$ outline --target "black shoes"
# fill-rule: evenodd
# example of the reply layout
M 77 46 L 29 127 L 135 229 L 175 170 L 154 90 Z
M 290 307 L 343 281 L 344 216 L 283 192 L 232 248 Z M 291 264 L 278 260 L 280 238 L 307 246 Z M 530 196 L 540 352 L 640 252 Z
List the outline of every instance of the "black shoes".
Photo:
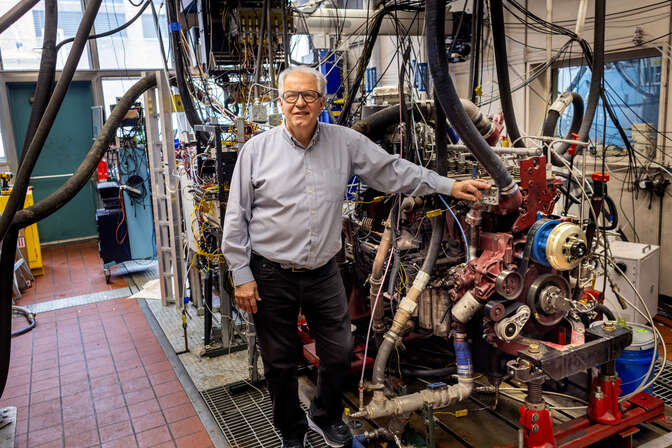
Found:
M 307 432 L 303 437 L 302 439 L 287 439 L 283 438 L 282 444 L 282 448 L 303 448 L 306 446 L 307 436 Z
M 340 447 L 349 446 L 352 442 L 352 434 L 349 427 L 340 419 L 337 422 L 329 424 L 323 423 L 319 423 L 313 420 L 309 412 L 307 415 L 307 420 L 309 428 L 321 435 L 324 439 L 327 445 L 331 447 Z

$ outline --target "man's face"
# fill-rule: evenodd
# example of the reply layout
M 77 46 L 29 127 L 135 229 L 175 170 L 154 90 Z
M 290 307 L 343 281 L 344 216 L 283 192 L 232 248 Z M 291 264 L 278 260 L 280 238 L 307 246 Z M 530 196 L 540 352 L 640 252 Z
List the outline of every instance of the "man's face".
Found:
M 318 117 L 325 105 L 325 98 L 322 96 L 316 101 L 312 103 L 307 103 L 301 94 L 295 104 L 289 103 L 282 100 L 282 93 L 288 91 L 302 91 L 311 90 L 319 92 L 317 81 L 314 76 L 307 73 L 295 72 L 286 76 L 281 94 L 280 105 L 288 128 L 297 130 L 304 129 L 312 129 L 317 122 Z

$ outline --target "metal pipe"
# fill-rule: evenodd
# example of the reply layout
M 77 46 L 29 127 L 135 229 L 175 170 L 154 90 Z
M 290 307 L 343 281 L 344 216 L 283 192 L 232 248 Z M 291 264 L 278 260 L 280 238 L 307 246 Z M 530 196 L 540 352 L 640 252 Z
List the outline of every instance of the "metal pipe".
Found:
M 473 389 L 473 379 L 463 376 L 459 376 L 457 384 L 436 389 L 425 389 L 415 393 L 391 398 L 375 399 L 375 394 L 382 394 L 382 390 L 374 392 L 374 399 L 358 412 L 351 414 L 352 418 L 377 418 L 396 415 L 399 415 L 420 409 L 426 404 L 432 407 L 437 408 L 445 407 L 464 400 L 470 396 Z

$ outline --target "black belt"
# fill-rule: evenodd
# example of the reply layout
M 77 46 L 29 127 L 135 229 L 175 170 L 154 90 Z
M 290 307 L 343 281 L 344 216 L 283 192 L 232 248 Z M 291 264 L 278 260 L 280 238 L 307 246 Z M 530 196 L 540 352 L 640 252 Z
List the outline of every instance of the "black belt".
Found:
M 314 269 L 304 268 L 306 267 L 300 267 L 296 265 L 288 263 L 281 263 L 270 260 L 256 253 L 252 253 L 252 257 L 264 262 L 276 268 L 286 271 L 299 273 L 302 272 L 316 272 L 324 268 L 329 265 L 329 261 L 324 265 Z

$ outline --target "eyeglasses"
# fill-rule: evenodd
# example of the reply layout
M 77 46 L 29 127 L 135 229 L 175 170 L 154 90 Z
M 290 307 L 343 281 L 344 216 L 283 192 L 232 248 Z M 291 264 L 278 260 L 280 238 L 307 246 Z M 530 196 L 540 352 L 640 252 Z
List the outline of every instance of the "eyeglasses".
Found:
M 309 104 L 317 101 L 322 95 L 318 92 L 313 90 L 299 91 L 288 90 L 282 93 L 281 97 L 285 102 L 293 104 L 297 102 L 299 98 L 299 96 L 303 97 L 304 101 Z

